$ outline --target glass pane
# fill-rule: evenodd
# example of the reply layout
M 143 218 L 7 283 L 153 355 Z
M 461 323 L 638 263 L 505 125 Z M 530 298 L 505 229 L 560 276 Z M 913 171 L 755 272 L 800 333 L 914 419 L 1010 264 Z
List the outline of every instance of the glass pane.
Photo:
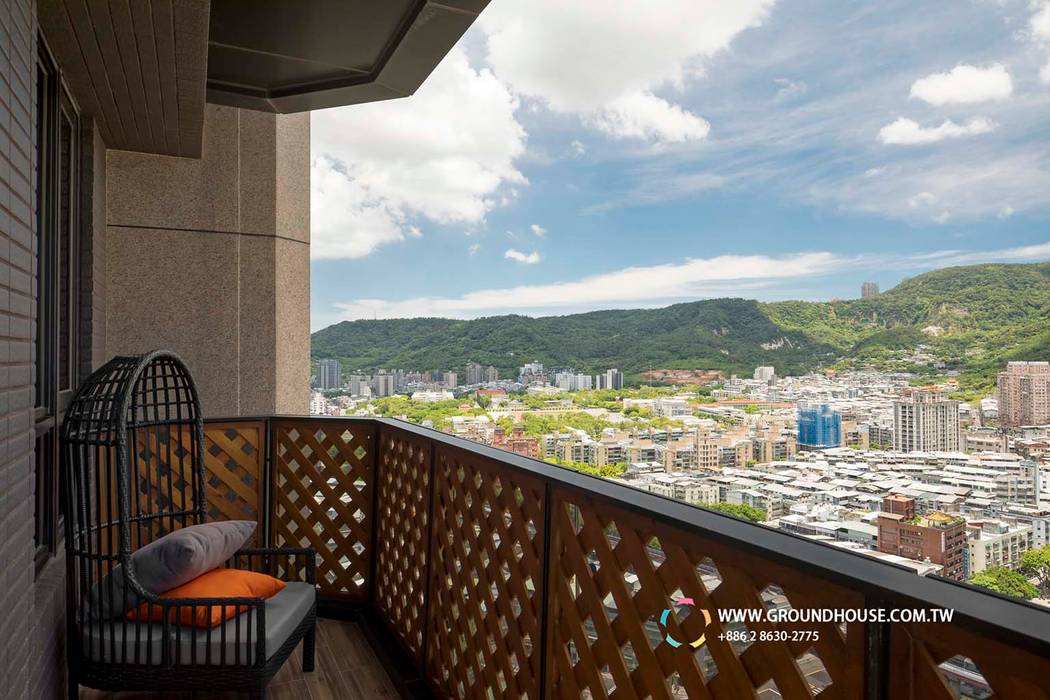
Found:
M 36 252 L 37 304 L 35 330 L 36 353 L 35 404 L 39 407 L 49 407 L 48 362 L 49 336 L 47 300 L 51 297 L 47 294 L 48 238 L 45 234 L 47 217 L 47 199 L 44 195 L 47 190 L 48 158 L 47 119 L 50 76 L 39 64 L 37 70 L 37 125 L 36 160 L 37 164 L 36 191 Z
M 64 391 L 72 388 L 72 362 L 73 350 L 71 343 L 74 337 L 72 326 L 73 322 L 71 293 L 73 289 L 72 281 L 74 252 L 72 244 L 75 239 L 72 229 L 73 221 L 73 180 L 75 164 L 74 159 L 73 127 L 64 113 L 60 120 L 59 148 L 58 235 L 59 240 L 58 253 L 59 288 L 58 301 L 58 374 L 59 390 Z

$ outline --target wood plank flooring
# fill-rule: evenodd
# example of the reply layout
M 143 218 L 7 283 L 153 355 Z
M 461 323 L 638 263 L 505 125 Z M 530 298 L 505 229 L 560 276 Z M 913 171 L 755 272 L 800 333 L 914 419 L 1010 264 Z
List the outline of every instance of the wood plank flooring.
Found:
M 394 699 L 400 696 L 361 631 L 356 624 L 324 619 L 318 619 L 315 672 L 303 673 L 301 667 L 301 649 L 296 649 L 268 686 L 267 698 L 271 700 L 355 700 Z M 81 688 L 80 700 L 210 700 L 222 698 L 234 698 L 238 694 L 213 692 L 203 693 L 122 692 L 116 693 L 92 690 Z

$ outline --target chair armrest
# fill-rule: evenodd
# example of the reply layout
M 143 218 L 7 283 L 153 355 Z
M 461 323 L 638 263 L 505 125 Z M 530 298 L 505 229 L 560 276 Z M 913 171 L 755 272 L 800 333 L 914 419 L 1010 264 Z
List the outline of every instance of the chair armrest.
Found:
M 286 547 L 274 548 L 258 547 L 256 548 L 244 548 L 235 553 L 228 564 L 235 568 L 240 568 L 268 574 L 286 581 L 301 580 L 315 585 L 316 550 L 310 547 Z M 301 571 L 303 579 L 289 577 Z M 280 569 L 277 565 L 281 563 L 285 564 Z
M 239 647 L 241 643 L 252 644 L 255 650 L 254 659 L 246 654 L 244 660 L 254 667 L 263 667 L 266 658 L 265 649 L 266 625 L 265 604 L 267 599 L 259 597 L 242 597 L 168 598 L 159 596 L 149 604 L 162 609 L 163 665 L 174 666 L 209 664 L 219 660 L 214 658 L 210 645 L 205 649 L 203 658 L 198 658 L 196 640 L 205 639 L 210 643 L 214 639 L 221 639 L 224 648 L 227 640 L 236 643 Z M 189 610 L 191 615 L 195 617 L 198 610 L 207 608 L 209 616 L 213 606 L 222 609 L 220 624 L 215 627 L 198 628 L 181 624 L 183 610 Z M 240 624 L 235 626 L 235 636 L 231 639 L 224 629 L 217 629 L 224 623 L 237 619 L 243 615 L 248 615 L 245 633 L 242 641 Z M 183 658 L 179 644 L 183 636 L 194 642 L 188 659 Z M 226 615 L 229 607 L 234 607 L 233 615 Z M 235 657 L 239 661 L 239 651 Z

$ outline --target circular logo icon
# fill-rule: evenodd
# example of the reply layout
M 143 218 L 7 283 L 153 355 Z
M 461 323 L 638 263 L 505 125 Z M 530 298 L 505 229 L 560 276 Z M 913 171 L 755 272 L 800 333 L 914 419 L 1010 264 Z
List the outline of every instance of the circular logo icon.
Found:
M 676 648 L 683 646 L 685 644 L 677 639 L 667 630 L 667 623 L 673 612 L 672 608 L 667 608 L 662 611 L 659 620 L 660 627 L 665 631 L 665 640 L 671 647 Z M 683 597 L 676 600 L 674 604 L 677 607 L 695 607 L 695 603 L 693 599 Z M 688 643 L 688 646 L 694 649 L 698 648 L 705 643 L 705 634 L 701 634 L 697 639 Z M 711 615 L 706 609 L 699 609 L 704 618 L 704 629 L 711 623 Z

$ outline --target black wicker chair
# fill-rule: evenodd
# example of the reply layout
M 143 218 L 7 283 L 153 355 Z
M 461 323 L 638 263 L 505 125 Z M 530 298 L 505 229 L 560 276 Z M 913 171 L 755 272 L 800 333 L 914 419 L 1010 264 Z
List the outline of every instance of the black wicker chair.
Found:
M 225 565 L 269 573 L 289 582 L 285 590 L 269 600 L 250 598 L 168 599 L 142 588 L 135 575 L 131 552 L 173 530 L 206 521 L 203 422 L 196 389 L 184 363 L 174 353 L 154 352 L 140 357 L 115 357 L 87 379 L 74 396 L 62 426 L 62 472 L 67 580 L 67 648 L 69 697 L 77 698 L 78 684 L 102 690 L 242 691 L 264 698 L 267 684 L 302 639 L 304 671 L 313 671 L 316 610 L 314 583 L 315 552 L 311 549 L 244 549 Z M 133 622 L 101 609 L 126 611 L 129 599 L 162 609 L 161 622 Z M 203 629 L 177 624 L 185 611 L 195 615 L 203 608 L 219 607 L 222 623 L 215 628 Z M 106 578 L 119 565 L 124 576 Z

